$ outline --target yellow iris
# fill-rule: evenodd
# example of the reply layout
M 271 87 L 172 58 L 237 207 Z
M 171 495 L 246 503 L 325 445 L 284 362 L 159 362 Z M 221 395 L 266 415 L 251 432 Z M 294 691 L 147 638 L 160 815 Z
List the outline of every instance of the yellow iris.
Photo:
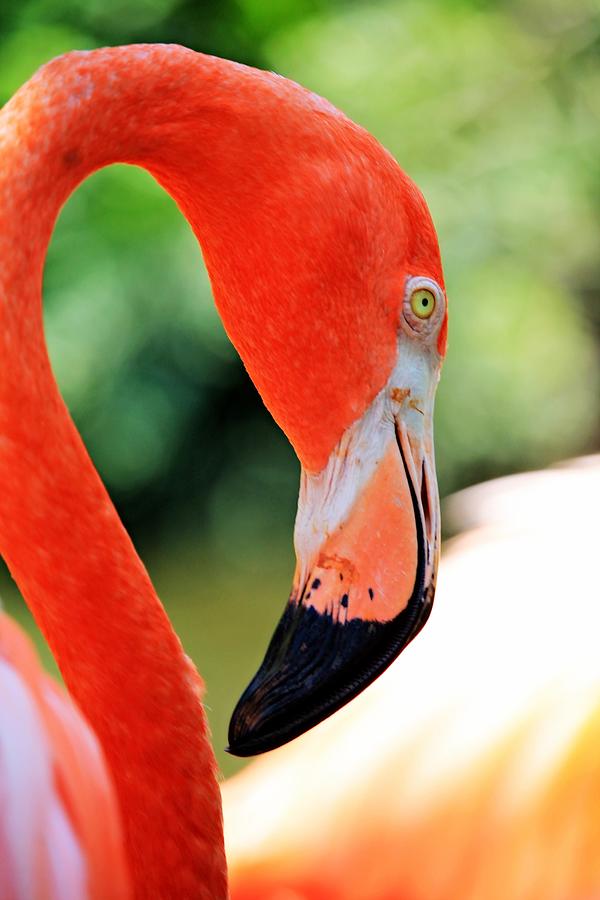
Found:
M 419 319 L 428 319 L 434 312 L 436 303 L 436 298 L 432 291 L 425 289 L 417 289 L 411 294 L 410 303 L 412 311 Z

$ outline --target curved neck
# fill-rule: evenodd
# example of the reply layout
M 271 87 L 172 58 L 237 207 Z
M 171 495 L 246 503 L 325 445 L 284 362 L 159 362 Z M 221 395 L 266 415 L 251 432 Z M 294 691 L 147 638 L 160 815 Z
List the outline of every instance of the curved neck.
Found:
M 226 882 L 219 791 L 201 698 L 202 684 L 184 652 L 66 410 L 52 374 L 43 334 L 40 284 L 46 251 L 59 208 L 78 183 L 98 167 L 117 161 L 137 163 L 149 169 L 180 203 L 210 256 L 229 236 L 223 214 L 223 197 L 216 212 L 217 191 L 227 193 L 226 142 L 215 140 L 228 126 L 228 101 L 235 86 L 236 67 L 177 48 L 134 48 L 73 55 L 53 62 L 26 85 L 0 115 L 0 550 L 57 659 L 67 685 L 101 741 L 119 796 L 137 897 L 226 898 Z M 216 157 L 206 172 L 206 139 Z M 200 185 L 200 162 L 205 166 Z

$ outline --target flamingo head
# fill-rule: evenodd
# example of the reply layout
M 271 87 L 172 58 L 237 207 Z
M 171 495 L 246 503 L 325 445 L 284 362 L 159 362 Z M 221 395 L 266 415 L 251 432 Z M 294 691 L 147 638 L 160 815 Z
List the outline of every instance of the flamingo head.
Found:
M 306 731 L 349 701 L 386 669 L 426 623 L 433 601 L 439 550 L 439 503 L 435 470 L 432 427 L 433 404 L 442 356 L 439 347 L 445 320 L 445 295 L 440 283 L 425 275 L 409 275 L 405 281 L 397 338 L 398 356 L 386 383 L 336 443 L 324 467 L 315 473 L 303 467 L 295 529 L 296 569 L 290 598 L 258 671 L 238 703 L 230 722 L 229 751 L 245 757 L 274 748 Z
M 439 513 L 432 434 L 433 401 L 446 343 L 446 299 L 436 234 L 423 196 L 386 150 L 326 101 L 270 73 L 253 74 L 251 112 L 226 131 L 222 111 L 215 127 L 221 136 L 220 151 L 203 161 L 223 190 L 201 217 L 212 225 L 200 236 L 216 300 L 225 325 L 265 403 L 294 446 L 302 467 L 295 537 L 297 564 L 291 593 L 264 660 L 233 712 L 229 734 L 229 752 L 245 756 L 269 750 L 306 731 L 354 697 L 385 669 L 425 624 L 433 599 L 439 540 Z

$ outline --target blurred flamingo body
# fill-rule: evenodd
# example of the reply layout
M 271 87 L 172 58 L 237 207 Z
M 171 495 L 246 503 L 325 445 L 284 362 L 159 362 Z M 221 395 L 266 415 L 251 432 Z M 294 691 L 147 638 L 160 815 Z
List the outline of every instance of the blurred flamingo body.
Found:
M 171 46 L 138 46 L 69 54 L 42 68 L 0 111 L 0 551 L 54 654 L 79 713 L 41 674 L 26 643 L 5 618 L 0 620 L 0 889 L 9 900 L 121 898 L 225 900 L 227 892 L 220 795 L 202 702 L 202 682 L 184 651 L 76 431 L 54 380 L 43 334 L 41 291 L 46 250 L 60 207 L 88 173 L 116 161 L 142 165 L 173 195 L 199 239 L 223 322 L 271 413 L 290 439 L 302 464 L 301 520 L 298 576 L 286 621 L 300 615 L 334 637 L 332 653 L 347 666 L 329 686 L 332 667 L 323 659 L 315 697 L 262 689 L 239 703 L 230 742 L 239 753 L 255 752 L 290 739 L 338 707 L 390 662 L 423 624 L 433 599 L 438 527 L 430 422 L 435 388 L 445 347 L 446 315 L 439 249 L 427 207 L 418 190 L 377 142 L 323 99 L 275 75 Z M 390 559 L 362 558 L 362 574 L 340 599 L 336 558 L 358 573 L 350 557 L 383 509 L 405 528 L 406 560 L 389 540 Z M 303 666 L 294 649 L 288 660 L 279 653 L 266 674 L 279 691 L 282 671 Z M 322 590 L 310 602 L 305 588 L 312 566 L 324 566 Z M 410 392 L 403 381 L 416 370 L 419 413 L 400 407 Z M 312 511 L 318 510 L 326 555 L 314 538 Z M 377 635 L 369 654 L 350 634 Z M 32 768 L 26 799 L 20 802 L 25 766 Z M 354 660 L 359 659 L 366 675 L 356 687 Z M 289 698 L 296 704 L 290 723 L 285 714 Z M 334 599 L 344 618 L 329 613 Z M 350 520 L 350 545 L 342 528 Z
M 594 900 L 600 896 L 600 661 L 597 638 L 600 619 L 597 584 L 590 564 L 597 554 L 597 512 L 600 499 L 600 457 L 546 471 L 515 476 L 471 488 L 451 499 L 448 511 L 468 529 L 449 543 L 441 566 L 436 608 L 425 634 L 406 651 L 402 664 L 391 668 L 353 704 L 309 734 L 253 764 L 223 787 L 232 900 L 541 900 Z

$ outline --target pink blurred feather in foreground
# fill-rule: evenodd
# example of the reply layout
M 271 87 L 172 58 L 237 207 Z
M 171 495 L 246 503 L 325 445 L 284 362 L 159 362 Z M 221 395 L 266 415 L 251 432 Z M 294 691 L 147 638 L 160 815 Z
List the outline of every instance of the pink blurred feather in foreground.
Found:
M 122 834 L 114 789 L 97 739 L 67 694 L 45 674 L 28 639 L 6 615 L 0 614 L 0 897 L 9 900 L 122 900 L 131 896 L 124 855 Z

